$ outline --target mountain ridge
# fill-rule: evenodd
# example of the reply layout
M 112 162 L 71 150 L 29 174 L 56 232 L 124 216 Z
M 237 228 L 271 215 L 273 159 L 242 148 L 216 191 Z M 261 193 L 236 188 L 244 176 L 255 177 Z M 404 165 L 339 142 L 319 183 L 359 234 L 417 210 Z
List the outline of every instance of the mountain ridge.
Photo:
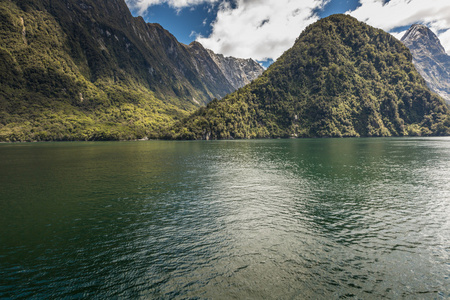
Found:
M 235 90 L 234 86 L 211 58 L 206 49 L 201 50 L 205 57 L 197 57 L 190 48 L 178 42 L 175 37 L 158 24 L 146 23 L 142 17 L 133 17 L 123 0 L 67 0 L 61 1 L 43 0 L 0 1 L 0 38 L 0 79 L 2 83 L 0 90 L 0 140 L 8 141 L 25 140 L 68 140 L 126 139 L 158 136 L 161 129 L 196 108 Z M 262 67 L 254 65 L 262 74 Z

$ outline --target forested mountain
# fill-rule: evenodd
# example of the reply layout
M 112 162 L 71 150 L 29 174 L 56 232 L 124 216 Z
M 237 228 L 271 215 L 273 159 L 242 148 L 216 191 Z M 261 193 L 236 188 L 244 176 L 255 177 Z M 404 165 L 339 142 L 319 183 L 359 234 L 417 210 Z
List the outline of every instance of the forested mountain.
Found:
M 437 93 L 446 100 L 447 104 L 450 104 L 450 56 L 446 53 L 437 36 L 427 27 L 423 25 L 415 24 L 408 30 L 401 40 L 410 50 L 413 56 L 413 62 L 419 72 L 433 91 Z
M 264 70 L 255 61 L 247 60 L 251 72 L 243 75 L 241 67 L 235 70 L 236 74 L 226 72 L 200 44 L 183 45 L 159 25 L 145 23 L 141 17 L 134 18 L 123 0 L 1 0 L 0 8 L 0 141 L 31 140 L 74 140 L 127 139 L 158 136 L 161 128 L 215 98 L 220 98 L 257 77 Z
M 166 138 L 197 139 L 209 139 L 283 137 L 325 137 L 370 136 L 436 135 L 449 134 L 449 124 L 448 109 L 441 98 L 430 91 L 412 63 L 412 57 L 407 47 L 386 32 L 369 26 L 347 15 L 334 15 L 320 20 L 306 28 L 291 49 L 287 51 L 257 79 L 250 84 L 229 95 L 220 101 L 214 101 L 174 127 L 166 134 Z

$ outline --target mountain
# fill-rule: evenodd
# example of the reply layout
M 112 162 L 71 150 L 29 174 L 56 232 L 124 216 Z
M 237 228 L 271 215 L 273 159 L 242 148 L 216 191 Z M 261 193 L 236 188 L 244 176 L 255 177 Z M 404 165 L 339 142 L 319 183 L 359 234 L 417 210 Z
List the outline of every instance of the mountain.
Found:
M 440 95 L 450 105 L 450 56 L 447 55 L 438 38 L 429 28 L 423 25 L 415 24 L 404 35 L 401 40 L 410 50 L 413 56 L 413 62 L 419 72 L 432 90 Z
M 193 42 L 186 48 L 188 48 L 196 62 L 202 70 L 207 70 L 211 65 L 216 73 L 218 68 L 220 76 L 224 75 L 228 82 L 232 87 L 233 91 L 246 85 L 261 75 L 264 69 L 261 65 L 252 59 L 245 59 L 230 57 L 226 57 L 221 54 L 216 54 L 211 50 L 204 48 L 199 42 Z M 214 82 L 216 77 L 212 77 L 208 79 Z
M 220 100 L 213 101 L 209 104 L 175 126 L 165 135 L 169 139 L 217 139 L 240 138 L 294 137 L 396 136 L 413 135 L 434 135 L 449 134 L 449 111 L 442 99 L 430 91 L 412 63 L 411 53 L 402 43 L 386 32 L 369 26 L 347 15 L 334 15 L 320 20 L 306 28 L 297 40 L 292 48 L 287 51 L 258 78 L 248 85 Z
M 215 54 L 212 50 L 206 49 L 209 55 L 235 89 L 240 88 L 250 83 L 262 74 L 261 69 L 262 68 L 257 62 L 252 59 L 242 59 L 231 57 L 225 57 L 221 54 Z
M 216 56 L 199 44 L 184 45 L 158 24 L 148 24 L 140 17 L 134 18 L 123 0 L 13 0 L 0 2 L 0 141 L 33 140 L 80 140 L 129 139 L 158 136 L 161 129 L 215 98 L 220 98 L 257 77 L 264 69 L 255 62 L 228 58 L 231 63 L 224 69 L 224 64 L 216 62 Z

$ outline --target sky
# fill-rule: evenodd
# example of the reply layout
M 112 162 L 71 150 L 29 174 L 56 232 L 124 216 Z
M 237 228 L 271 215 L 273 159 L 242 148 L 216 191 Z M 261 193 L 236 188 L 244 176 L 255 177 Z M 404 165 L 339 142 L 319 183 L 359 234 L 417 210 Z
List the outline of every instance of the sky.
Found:
M 180 41 L 185 44 L 197 41 L 217 53 L 242 58 L 252 58 L 266 65 L 274 61 L 294 44 L 295 40 L 306 27 L 320 19 L 336 13 L 343 13 L 348 14 L 372 26 L 383 29 L 400 39 L 410 26 L 417 23 L 426 25 L 438 36 L 447 52 L 450 53 L 450 0 L 125 0 L 134 16 L 141 15 L 148 23 L 159 23 Z

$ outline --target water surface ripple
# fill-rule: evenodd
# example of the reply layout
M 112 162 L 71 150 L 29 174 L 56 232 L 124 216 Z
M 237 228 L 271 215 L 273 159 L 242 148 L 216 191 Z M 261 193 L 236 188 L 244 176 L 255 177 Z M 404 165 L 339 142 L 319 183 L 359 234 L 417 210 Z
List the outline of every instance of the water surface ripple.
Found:
M 56 143 L 0 145 L 0 298 L 88 298 L 305 299 L 362 298 L 447 299 L 450 295 L 450 138 L 398 138 L 394 139 L 329 139 L 181 142 Z

